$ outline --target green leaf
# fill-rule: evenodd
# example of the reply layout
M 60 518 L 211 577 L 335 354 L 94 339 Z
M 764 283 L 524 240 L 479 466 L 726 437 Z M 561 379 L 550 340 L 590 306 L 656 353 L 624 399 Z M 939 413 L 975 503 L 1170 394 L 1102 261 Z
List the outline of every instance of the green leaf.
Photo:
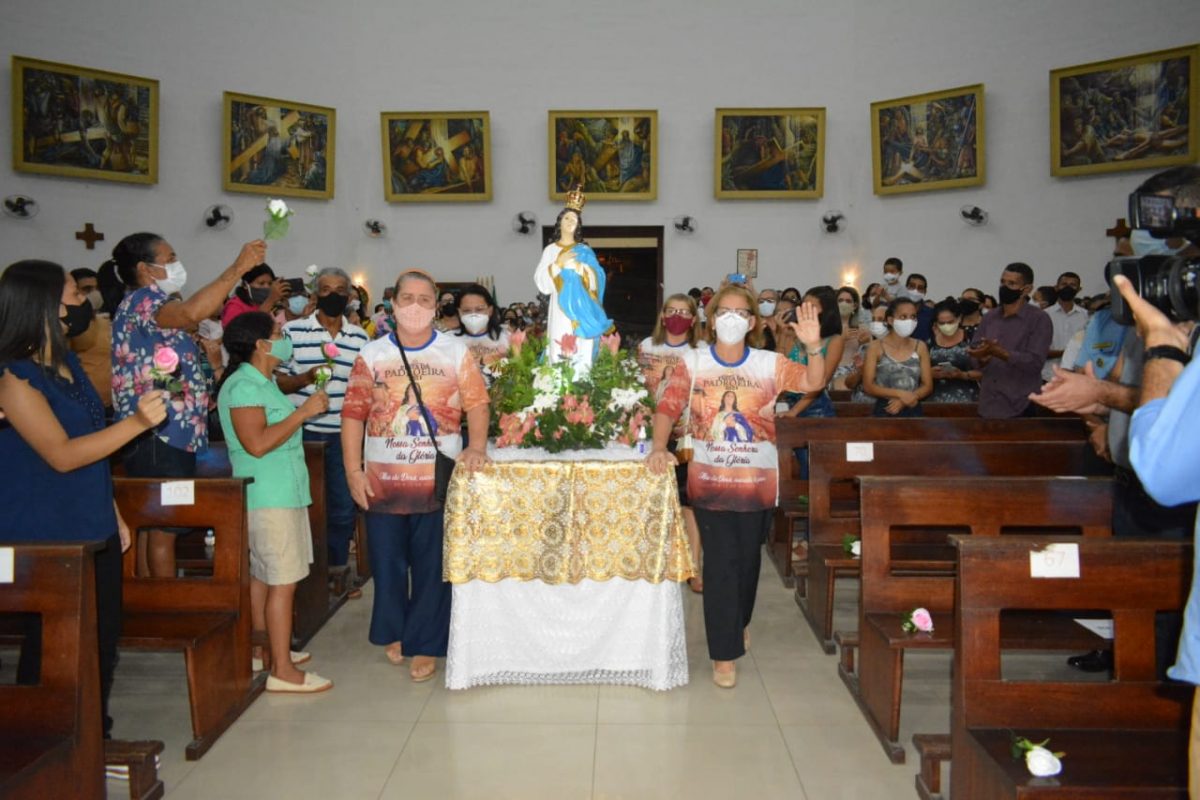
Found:
M 290 227 L 290 221 L 286 215 L 282 218 L 271 217 L 263 222 L 263 230 L 264 238 L 268 240 L 283 239 L 287 234 Z

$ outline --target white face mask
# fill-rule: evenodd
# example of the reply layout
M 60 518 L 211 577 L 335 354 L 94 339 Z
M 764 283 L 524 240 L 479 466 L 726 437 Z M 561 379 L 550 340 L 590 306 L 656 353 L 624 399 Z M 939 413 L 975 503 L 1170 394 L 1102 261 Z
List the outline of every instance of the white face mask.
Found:
M 884 273 L 883 279 L 884 283 L 891 285 L 895 285 L 899 280 L 899 274 L 895 273 Z
M 888 330 L 887 324 L 882 321 L 872 321 L 868 326 L 872 336 L 876 338 L 882 338 L 887 334 Z
M 717 318 L 715 326 L 717 337 L 721 343 L 729 345 L 741 343 L 750 329 L 750 321 L 742 318 L 738 315 L 733 313 L 727 313 Z
M 909 320 L 897 320 L 893 322 L 892 329 L 897 335 L 903 338 L 907 338 L 911 336 L 917 327 L 917 320 L 907 319 Z
M 198 335 L 202 338 L 214 341 L 222 339 L 223 334 L 223 329 L 222 325 L 219 321 L 208 319 L 200 320 L 198 327 Z
M 165 265 L 154 265 L 166 270 L 167 274 L 166 278 L 162 279 L 155 279 L 157 286 L 165 293 L 169 295 L 176 292 L 180 292 L 186 284 L 187 276 L 186 270 L 180 261 L 177 260 Z
M 951 336 L 959 329 L 959 322 L 954 322 L 952 323 L 939 323 L 938 328 L 943 335 L 947 336 Z
M 1141 257 L 1147 255 L 1172 255 L 1187 247 L 1186 241 L 1178 248 L 1170 247 L 1167 239 L 1158 239 L 1152 236 L 1146 229 L 1136 229 L 1131 232 L 1129 239 L 1134 257 Z
M 840 316 L 844 318 L 851 316 L 855 311 L 855 304 L 850 301 L 839 301 L 838 305 Z
M 776 302 L 772 301 L 760 301 L 758 305 L 760 314 L 765 317 L 773 315 L 776 308 Z
M 100 311 L 103 305 L 103 298 L 98 289 L 92 289 L 86 296 L 88 301 L 96 311 Z
M 488 328 L 489 316 L 485 314 L 477 313 L 460 315 L 460 321 L 469 334 L 477 335 L 482 333 Z
M 907 292 L 909 298 L 915 302 L 920 303 L 925 299 L 925 293 L 914 289 L 908 289 Z

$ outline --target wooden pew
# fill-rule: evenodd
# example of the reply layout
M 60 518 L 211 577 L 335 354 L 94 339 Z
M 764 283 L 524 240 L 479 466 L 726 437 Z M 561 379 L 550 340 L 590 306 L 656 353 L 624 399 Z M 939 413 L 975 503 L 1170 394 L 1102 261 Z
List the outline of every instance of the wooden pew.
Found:
M 122 648 L 153 651 L 182 651 L 185 655 L 194 740 L 185 748 L 188 761 L 200 758 L 264 688 L 266 675 L 251 675 L 250 585 L 246 501 L 247 478 L 206 478 L 194 480 L 194 503 L 190 505 L 162 505 L 163 480 L 119 478 L 114 480 L 116 501 L 132 531 L 168 527 L 212 528 L 216 537 L 211 577 L 153 578 L 136 575 L 136 544 L 125 553 Z
M 925 417 L 964 417 L 979 418 L 978 403 L 923 403 L 922 407 Z M 834 401 L 834 406 L 836 417 L 869 417 L 873 415 L 874 403 L 842 402 Z
M 862 476 L 906 475 L 939 477 L 974 476 L 1104 476 L 1111 475 L 1112 466 L 1095 455 L 1093 448 L 1085 441 L 1031 442 L 972 442 L 885 441 L 864 443 L 872 450 L 870 461 L 850 460 L 846 442 L 813 442 L 809 449 L 810 466 L 808 519 L 807 596 L 797 593 L 796 599 L 825 653 L 834 653 L 833 628 L 834 595 L 837 578 L 858 577 L 860 561 L 845 554 L 842 540 L 847 536 L 857 538 L 860 532 L 859 499 L 855 479 Z M 856 449 L 861 451 L 863 442 L 858 440 Z
M 0 546 L 13 551 L 14 582 L 0 584 L 0 613 L 41 614 L 42 667 L 38 685 L 0 685 L 0 796 L 12 800 L 42 800 L 46 798 L 78 798 L 82 800 L 103 800 L 106 794 L 101 716 L 95 597 L 94 552 L 100 545 L 92 543 L 35 543 Z
M 308 511 L 313 543 L 313 560 L 308 574 L 296 587 L 293 617 L 293 647 L 300 650 L 342 606 L 351 587 L 345 585 L 338 594 L 331 594 L 328 552 L 324 451 L 325 443 L 305 442 L 304 448 L 312 501 Z M 211 443 L 208 450 L 198 459 L 198 475 L 214 477 L 232 475 L 232 469 L 225 443 Z
M 799 499 L 809 495 L 808 481 L 799 479 L 799 465 L 792 450 L 816 441 L 877 441 L 900 440 L 955 441 L 1086 441 L 1087 431 L 1080 418 L 1073 416 L 1048 418 L 1007 420 L 948 417 L 931 417 L 916 419 L 891 419 L 868 417 L 842 418 L 776 419 L 776 432 L 779 462 L 779 502 L 773 533 L 768 546 L 768 554 L 786 586 L 792 586 L 795 577 L 802 578 L 796 587 L 804 591 L 802 576 L 794 576 L 792 562 L 793 525 L 807 517 L 808 504 Z
M 1011 532 L 1043 532 L 1075 538 L 1111 536 L 1111 483 L 1110 479 L 1031 477 L 991 478 L 865 477 L 860 480 L 862 574 L 859 590 L 859 628 L 857 637 L 839 636 L 843 656 L 837 670 L 893 763 L 904 763 L 905 753 L 899 739 L 904 653 L 911 648 L 949 650 L 955 643 L 953 627 L 955 572 L 955 552 L 947 537 L 954 532 L 995 539 Z M 1026 615 L 1006 620 L 1005 639 L 1008 646 L 1029 649 L 1089 650 L 1103 646 L 1103 640 L 1068 619 Z M 933 633 L 913 635 L 900 629 L 904 616 L 918 606 L 930 610 L 935 624 Z M 855 647 L 861 653 L 855 669 Z
M 1188 727 L 1194 686 L 1160 683 L 1155 676 L 1155 612 L 1184 609 L 1191 581 L 1193 544 L 1167 541 L 1087 540 L 1079 542 L 1080 577 L 1076 579 L 1030 578 L 1030 551 L 1058 538 L 1016 536 L 990 542 L 954 537 L 958 552 L 958 580 L 954 620 L 956 641 L 953 672 L 951 785 L 953 797 L 986 800 L 1005 798 L 1186 798 Z M 1013 608 L 1040 610 L 1107 610 L 1114 621 L 1114 670 L 1110 681 L 1068 682 L 1004 678 L 1001 669 L 1001 611 Z M 1065 751 L 1062 773 L 1052 778 L 1035 780 L 1009 752 L 1009 730 L 1036 742 L 1049 738 L 1048 750 Z

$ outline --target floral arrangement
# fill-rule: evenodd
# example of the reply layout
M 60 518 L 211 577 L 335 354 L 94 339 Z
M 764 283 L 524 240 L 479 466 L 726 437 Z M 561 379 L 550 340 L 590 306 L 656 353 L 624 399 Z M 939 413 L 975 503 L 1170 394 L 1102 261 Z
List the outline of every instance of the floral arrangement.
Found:
M 326 362 L 325 365 L 320 366 L 315 373 L 314 380 L 315 385 L 318 390 L 322 390 L 332 377 L 333 371 L 334 360 L 340 354 L 340 350 L 334 342 L 326 342 L 321 347 L 321 352 Z
M 905 632 L 912 633 L 922 632 L 923 633 L 929 633 L 933 631 L 934 627 L 931 615 L 929 611 L 923 607 L 919 607 L 910 612 L 900 626 Z
M 861 557 L 861 540 L 848 534 L 843 536 L 842 545 L 844 553 L 854 558 Z
M 263 224 L 264 239 L 270 240 L 283 238 L 288 232 L 290 226 L 289 219 L 294 213 L 282 199 L 270 199 L 266 207 L 268 217 Z
M 1024 759 L 1026 766 L 1030 773 L 1036 777 L 1047 777 L 1058 775 L 1062 770 L 1061 758 L 1065 756 L 1065 752 L 1052 752 L 1046 748 L 1050 739 L 1046 739 L 1039 743 L 1035 743 L 1024 737 L 1017 737 L 1013 735 L 1011 748 L 1013 759 Z
M 545 340 L 517 331 L 511 335 L 509 355 L 484 368 L 492 380 L 491 391 L 491 433 L 498 447 L 543 448 L 550 452 L 585 449 L 602 449 L 611 442 L 631 446 L 648 437 L 647 429 L 653 417 L 654 403 L 644 385 L 644 376 L 634 356 L 621 348 L 618 334 L 603 336 L 588 375 L 576 376 L 568 358 L 549 364 L 544 357 Z M 558 342 L 565 357 L 575 353 L 576 337 L 568 335 Z
M 161 347 L 155 350 L 150 370 L 150 374 L 155 386 L 161 386 L 173 394 L 182 392 L 182 384 L 174 375 L 180 363 L 180 358 L 177 352 L 171 347 Z

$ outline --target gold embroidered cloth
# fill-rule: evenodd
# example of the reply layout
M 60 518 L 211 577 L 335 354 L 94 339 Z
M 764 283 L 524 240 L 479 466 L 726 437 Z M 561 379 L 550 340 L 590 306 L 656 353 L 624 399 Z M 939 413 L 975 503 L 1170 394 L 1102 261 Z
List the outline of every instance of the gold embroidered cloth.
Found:
M 654 583 L 685 580 L 694 574 L 673 470 L 657 476 L 641 462 L 575 461 L 493 462 L 474 474 L 462 468 L 454 472 L 445 506 L 444 579 L 455 584 L 476 580 L 495 582 L 509 578 L 541 581 L 548 584 L 573 584 L 585 579 L 601 581 L 616 577 Z

